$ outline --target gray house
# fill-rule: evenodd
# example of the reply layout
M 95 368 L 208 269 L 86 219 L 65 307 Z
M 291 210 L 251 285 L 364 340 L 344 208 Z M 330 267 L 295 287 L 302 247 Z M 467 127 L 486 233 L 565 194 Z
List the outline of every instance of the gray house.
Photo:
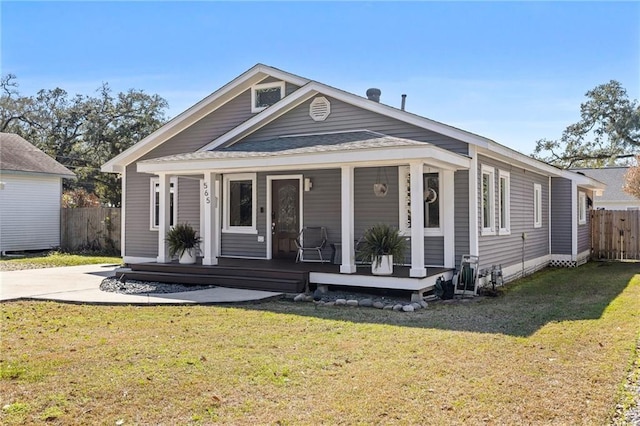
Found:
M 602 194 L 596 194 L 593 200 L 593 209 L 616 210 L 640 210 L 640 200 L 627 193 L 622 189 L 624 184 L 626 174 L 630 167 L 619 167 L 591 168 L 580 168 L 572 170 L 595 179 L 605 184 L 608 189 Z
M 326 258 L 333 255 L 335 267 L 309 263 L 309 282 L 319 284 L 398 288 L 421 292 L 432 286 L 438 275 L 450 275 L 464 254 L 478 255 L 481 272 L 500 264 L 506 281 L 550 265 L 575 266 L 587 260 L 590 250 L 587 198 L 605 186 L 586 176 L 552 167 L 481 136 L 380 103 L 375 89 L 368 99 L 264 65 L 258 64 L 170 121 L 166 125 L 104 165 L 102 170 L 123 175 L 123 251 L 126 264 L 170 264 L 164 236 L 172 224 L 186 222 L 199 226 L 203 240 L 201 267 L 230 265 L 231 259 L 242 259 L 247 269 L 255 271 L 280 259 L 294 269 L 291 238 L 280 238 L 281 229 L 320 226 L 327 228 Z M 366 274 L 355 258 L 355 243 L 369 226 L 382 222 L 398 227 L 410 242 L 410 252 L 401 263 L 404 271 L 391 277 L 374 277 Z M 383 197 L 373 191 L 375 183 L 385 183 L 388 189 Z M 277 194 L 287 194 L 286 209 Z
M 60 219 L 62 179 L 76 177 L 71 171 L 18 135 L 7 133 L 0 133 L 0 252 L 48 249 L 60 246 Z

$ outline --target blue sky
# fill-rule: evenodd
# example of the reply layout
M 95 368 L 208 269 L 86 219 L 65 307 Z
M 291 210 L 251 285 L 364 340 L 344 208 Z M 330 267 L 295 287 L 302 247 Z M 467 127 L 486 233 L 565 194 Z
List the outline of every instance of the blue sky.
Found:
M 71 93 L 91 94 L 105 81 L 117 92 L 134 88 L 163 96 L 170 104 L 169 115 L 173 117 L 259 62 L 363 96 L 368 87 L 379 87 L 382 91 L 381 102 L 398 107 L 405 92 L 409 111 L 485 136 L 529 155 L 540 138 L 558 138 L 565 127 L 579 119 L 579 106 L 587 90 L 613 79 L 620 81 L 632 99 L 640 99 L 640 3 L 636 2 L 238 2 L 1 2 L 1 72 L 17 74 L 22 95 L 35 94 L 39 89 L 60 87 Z

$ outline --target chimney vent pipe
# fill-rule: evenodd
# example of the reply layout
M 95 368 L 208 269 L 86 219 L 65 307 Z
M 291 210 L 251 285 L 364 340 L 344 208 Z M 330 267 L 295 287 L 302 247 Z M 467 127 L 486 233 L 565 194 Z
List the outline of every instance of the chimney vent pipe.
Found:
M 366 91 L 366 95 L 368 99 L 376 102 L 380 102 L 380 100 L 381 90 L 376 88 L 371 88 Z
M 404 111 L 405 111 L 406 99 L 407 95 L 406 94 L 402 94 L 401 97 L 402 97 L 401 106 L 401 110 Z

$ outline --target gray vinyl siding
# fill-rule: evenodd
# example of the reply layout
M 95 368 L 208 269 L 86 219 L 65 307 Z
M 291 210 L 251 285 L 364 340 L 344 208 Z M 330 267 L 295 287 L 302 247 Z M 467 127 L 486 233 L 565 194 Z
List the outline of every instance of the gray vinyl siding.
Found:
M 551 201 L 552 207 L 551 216 L 551 232 L 552 236 L 551 243 L 551 248 L 552 254 L 572 255 L 572 218 L 573 212 L 571 192 L 572 182 L 566 178 L 555 177 L 551 179 Z
M 578 254 L 591 249 L 591 222 L 590 211 L 587 204 L 586 217 L 586 223 L 582 225 L 578 224 L 578 231 L 577 229 L 578 239 L 577 243 L 578 245 Z M 593 193 L 586 189 L 582 188 L 578 188 L 578 192 L 584 192 L 587 196 L 593 200 Z M 579 203 L 579 196 L 577 204 L 574 214 L 578 215 Z
M 178 223 L 188 223 L 198 230 L 200 222 L 200 179 L 194 179 L 178 178 L 178 203 L 177 207 L 178 211 Z
M 324 258 L 329 260 L 331 253 L 330 243 L 337 243 L 341 241 L 341 169 L 328 169 L 326 170 L 308 170 L 300 173 L 306 178 L 310 178 L 313 183 L 312 189 L 307 192 L 303 192 L 303 222 L 304 226 L 323 226 L 327 229 L 328 242 L 323 254 Z
M 468 155 L 468 145 L 458 140 L 388 117 L 360 108 L 332 98 L 327 97 L 331 104 L 331 113 L 325 121 L 316 122 L 309 117 L 309 106 L 313 99 L 307 101 L 248 136 L 243 140 L 250 141 L 266 140 L 285 135 L 330 132 L 366 129 L 397 137 L 411 139 L 418 141 L 427 142 L 460 154 Z
M 366 230 L 376 224 L 380 223 L 384 223 L 397 228 L 399 225 L 399 203 L 398 180 L 398 167 L 372 167 L 370 168 L 356 168 L 354 172 L 354 235 L 356 239 L 360 239 Z M 378 183 L 388 183 L 388 194 L 384 197 L 377 197 L 373 191 L 373 184 Z
M 455 195 L 454 206 L 455 210 L 454 215 L 455 238 L 454 242 L 455 246 L 455 264 L 458 265 L 463 255 L 470 253 L 469 240 L 469 171 L 455 171 L 454 178 L 454 187 Z
M 252 116 L 250 105 L 250 91 L 247 90 L 215 111 L 145 155 L 136 161 L 163 156 L 195 151 L 204 146 Z M 126 167 L 125 228 L 125 255 L 136 257 L 157 257 L 158 233 L 150 230 L 150 179 L 153 175 L 142 173 L 137 173 L 135 162 Z M 192 207 L 185 206 L 181 201 L 182 196 L 179 182 L 178 195 L 179 220 L 181 220 L 180 213 L 186 208 L 185 217 L 191 221 L 196 216 L 193 209 L 199 214 L 199 202 Z M 187 189 L 187 194 L 192 192 Z
M 549 190 L 548 177 L 482 156 L 478 157 L 478 224 L 480 234 L 482 229 L 481 216 L 481 199 L 482 195 L 481 182 L 481 165 L 484 164 L 495 168 L 494 185 L 495 224 L 498 228 L 498 188 L 499 170 L 510 172 L 510 235 L 499 235 L 496 228 L 496 235 L 479 235 L 480 268 L 487 268 L 493 265 L 500 265 L 504 268 L 508 266 L 521 263 L 523 259 L 527 261 L 549 254 L 549 216 L 548 211 Z M 533 216 L 534 206 L 534 183 L 540 184 L 542 191 L 542 227 L 534 228 Z M 525 241 L 522 237 L 523 233 L 528 234 Z

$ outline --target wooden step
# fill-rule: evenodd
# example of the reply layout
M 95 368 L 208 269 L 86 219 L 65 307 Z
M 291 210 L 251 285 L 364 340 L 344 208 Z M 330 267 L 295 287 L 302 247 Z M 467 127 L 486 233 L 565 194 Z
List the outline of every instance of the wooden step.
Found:
M 116 278 L 121 279 L 123 275 L 125 281 L 129 279 L 144 281 L 171 283 L 190 285 L 213 285 L 217 286 L 277 292 L 297 293 L 305 291 L 307 282 L 303 279 L 293 279 L 273 278 L 258 276 L 248 276 L 249 271 L 244 271 L 244 275 L 228 275 L 213 273 L 204 274 L 148 271 L 132 270 L 128 271 L 116 271 Z

